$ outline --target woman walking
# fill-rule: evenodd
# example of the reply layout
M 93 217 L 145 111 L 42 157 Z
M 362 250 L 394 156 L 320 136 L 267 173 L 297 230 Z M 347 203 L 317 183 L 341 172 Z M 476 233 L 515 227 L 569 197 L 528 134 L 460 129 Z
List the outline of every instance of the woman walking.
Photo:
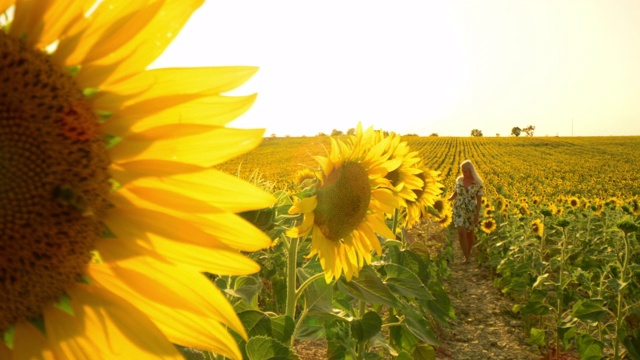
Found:
M 474 230 L 479 221 L 479 217 L 483 193 L 483 183 L 474 166 L 470 160 L 466 160 L 460 164 L 462 175 L 457 178 L 453 193 L 448 200 L 455 200 L 453 207 L 453 220 L 457 229 L 459 241 L 465 258 L 463 262 L 466 263 L 470 261 L 471 252 L 474 242 Z

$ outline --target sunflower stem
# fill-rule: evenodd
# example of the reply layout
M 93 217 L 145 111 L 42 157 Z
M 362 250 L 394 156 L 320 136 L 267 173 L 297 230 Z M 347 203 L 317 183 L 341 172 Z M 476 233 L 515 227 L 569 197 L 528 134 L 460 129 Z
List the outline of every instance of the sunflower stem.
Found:
M 394 212 L 393 221 L 392 231 L 395 237 L 396 233 L 398 220 L 399 215 L 399 211 L 397 207 Z M 403 240 L 404 242 L 404 239 Z
M 296 278 L 297 260 L 297 256 L 298 238 L 291 238 L 289 243 L 288 252 L 287 275 L 287 279 L 286 283 L 287 289 L 286 306 L 285 315 L 289 316 L 293 319 L 295 319 L 296 291 Z

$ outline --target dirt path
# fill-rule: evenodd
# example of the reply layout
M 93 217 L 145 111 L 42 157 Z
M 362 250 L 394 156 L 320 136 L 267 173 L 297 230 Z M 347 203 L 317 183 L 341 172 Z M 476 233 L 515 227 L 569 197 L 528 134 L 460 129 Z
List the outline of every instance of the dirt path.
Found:
M 457 318 L 456 323 L 450 328 L 444 330 L 442 345 L 438 350 L 437 359 L 473 360 L 482 359 L 515 359 L 519 360 L 538 359 L 542 357 L 539 351 L 536 347 L 527 344 L 520 322 L 510 315 L 513 304 L 503 296 L 493 285 L 491 276 L 482 270 L 474 258 L 469 264 L 462 263 L 463 256 L 457 241 L 453 243 L 454 253 L 454 259 L 450 264 L 451 276 L 445 280 L 445 287 L 454 307 Z

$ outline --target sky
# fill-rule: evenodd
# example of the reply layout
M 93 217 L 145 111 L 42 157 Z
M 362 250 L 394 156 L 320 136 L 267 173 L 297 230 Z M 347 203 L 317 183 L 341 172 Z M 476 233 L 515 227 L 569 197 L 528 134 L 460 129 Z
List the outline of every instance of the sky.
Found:
M 248 111 L 227 126 L 241 128 L 265 128 L 265 136 L 308 136 L 356 127 L 359 121 L 364 126 L 407 134 L 450 136 L 469 136 L 473 129 L 480 129 L 484 136 L 509 136 L 513 127 L 535 126 L 534 136 L 585 136 L 640 135 L 640 1 L 634 0 L 463 0 L 459 1 L 391 0 L 207 0 L 195 13 L 165 52 L 151 67 L 177 67 L 247 65 L 260 67 L 254 78 L 229 94 L 258 94 L 256 102 Z

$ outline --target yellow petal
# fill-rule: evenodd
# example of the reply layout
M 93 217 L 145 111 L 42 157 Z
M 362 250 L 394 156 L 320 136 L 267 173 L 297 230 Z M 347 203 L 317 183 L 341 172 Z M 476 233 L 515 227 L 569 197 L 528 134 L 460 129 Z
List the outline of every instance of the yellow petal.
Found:
M 104 31 L 91 49 L 81 61 L 81 63 L 86 64 L 103 58 L 116 52 L 127 44 L 133 37 L 144 29 L 158 13 L 162 5 L 161 1 L 150 2 L 149 6 L 143 7 L 124 16 L 113 23 Z M 115 62 L 110 59 L 109 63 Z
M 267 192 L 258 188 L 254 185 L 235 176 L 212 169 L 200 172 L 178 175 L 161 179 L 143 178 L 125 186 L 126 189 L 148 201 L 161 205 L 167 203 L 171 203 L 173 199 L 165 199 L 148 191 L 143 194 L 138 189 L 154 189 L 158 191 L 176 192 L 181 197 L 189 198 L 213 205 L 217 208 L 232 212 L 239 212 L 269 207 L 276 202 L 275 197 Z
M 61 354 L 62 358 L 84 359 L 107 358 L 121 359 L 164 358 L 178 359 L 182 358 L 173 345 L 145 315 L 121 298 L 101 288 L 81 284 L 77 284 L 67 291 L 75 315 L 70 315 L 52 306 L 44 310 L 45 325 L 47 337 L 55 351 Z
M 376 233 L 389 239 L 395 239 L 395 235 L 388 227 L 381 216 L 373 214 L 367 214 L 366 218 L 367 223 L 371 225 L 372 230 Z
M 147 176 L 156 177 L 165 177 L 179 174 L 197 172 L 206 170 L 206 168 L 200 166 L 167 160 L 135 160 L 128 162 L 124 162 L 112 165 L 111 171 L 115 179 L 121 184 L 125 184 L 136 179 Z
M 228 213 L 219 213 L 215 214 L 207 214 L 197 215 L 183 214 L 185 220 L 198 225 L 205 231 L 213 235 L 220 241 L 235 249 L 243 251 L 252 252 L 271 246 L 272 240 L 263 232 L 244 219 L 234 214 Z
M 4 12 L 8 7 L 14 4 L 15 0 L 0 0 L 0 13 Z
M 119 162 L 135 160 L 162 159 L 187 163 L 207 167 L 219 164 L 256 148 L 262 140 L 264 129 L 232 129 L 200 125 L 180 124 L 163 126 L 159 129 L 153 129 L 137 134 L 126 137 L 109 152 L 112 161 Z
M 63 32 L 56 51 L 53 55 L 53 61 L 64 66 L 70 66 L 83 65 L 82 61 L 92 49 L 96 47 L 98 42 L 104 35 L 107 31 L 113 31 L 113 26 L 116 26 L 148 4 L 146 1 L 108 0 L 101 1 L 98 6 L 94 6 L 96 1 L 87 0 L 89 1 L 79 1 L 83 6 L 83 13 L 87 13 L 91 8 L 91 14 L 87 17 L 84 16 L 76 20 L 79 22 Z
M 108 265 L 100 264 L 90 266 L 89 273 L 99 283 L 123 298 L 147 302 L 146 306 L 135 306 L 145 313 L 148 306 L 156 306 L 185 311 L 195 315 L 209 317 L 229 327 L 246 338 L 246 334 L 242 324 L 233 308 L 219 289 L 201 273 L 188 271 L 173 265 L 149 260 L 145 258 L 136 258 Z M 160 318 L 151 317 L 154 321 Z
M 180 222 L 178 218 L 172 221 L 165 218 L 158 217 L 158 223 L 153 225 L 148 221 L 140 221 L 134 217 L 128 218 L 125 211 L 111 211 L 108 217 L 104 219 L 105 224 L 118 239 L 128 241 L 127 251 L 137 254 L 144 254 L 156 251 L 160 258 L 195 271 L 204 271 L 224 275 L 248 275 L 259 271 L 259 266 L 252 260 L 238 252 L 216 242 L 214 238 L 194 227 L 182 226 L 187 222 Z M 121 243 L 112 239 L 106 239 L 95 245 L 106 260 L 128 258 L 125 254 L 119 253 L 117 248 Z M 171 229 L 170 223 L 182 224 L 176 229 Z M 204 234 L 203 239 L 193 234 Z M 160 224 L 163 220 L 168 222 L 164 225 Z
M 303 221 L 301 225 L 290 229 L 286 232 L 287 236 L 294 238 L 298 238 L 306 235 L 310 233 L 314 226 L 314 220 L 315 218 L 313 213 L 308 213 L 303 216 Z
M 309 213 L 313 211 L 317 206 L 317 196 L 312 196 L 308 198 L 303 198 L 301 199 L 297 197 L 293 197 L 293 204 L 288 211 L 289 214 Z
M 240 86 L 253 76 L 257 71 L 258 67 L 240 66 L 229 66 L 225 67 L 175 68 L 157 69 L 141 72 L 130 77 L 123 81 L 100 87 L 100 91 L 91 99 L 95 108 L 107 111 L 114 111 L 130 105 L 152 99 L 165 97 L 169 94 L 183 95 L 188 94 L 202 94 L 207 96 L 215 94 L 220 94 L 234 89 Z
M 99 268 L 95 267 L 89 268 L 92 279 L 109 290 L 128 300 L 131 304 L 145 313 L 160 329 L 172 343 L 178 344 L 203 350 L 207 350 L 233 358 L 241 358 L 235 340 L 231 337 L 226 328 L 217 321 L 208 316 L 204 316 L 179 308 L 168 306 L 164 303 L 155 301 L 153 297 L 157 297 L 153 289 L 140 291 L 125 284 L 110 270 L 103 266 Z M 169 291 L 166 295 L 170 298 L 180 297 L 177 291 Z M 190 302 L 184 295 L 179 301 L 184 302 Z M 226 299 L 222 298 L 218 301 L 226 302 Z M 242 327 L 240 334 L 245 334 Z M 230 314 L 235 314 L 232 308 Z M 200 294 L 206 294 L 205 290 Z M 205 307 L 211 307 L 210 303 Z
M 35 47 L 41 49 L 49 45 L 60 38 L 63 33 L 73 27 L 74 23 L 82 22 L 86 8 L 86 1 L 54 1 L 46 10 L 43 16 L 44 22 L 42 34 Z
M 9 34 L 15 38 L 24 38 L 28 46 L 33 46 L 38 42 L 44 28 L 44 23 L 43 21 L 44 15 L 56 0 L 23 0 L 21 1 L 16 1 L 15 4 L 14 18 L 9 29 Z
M 101 85 L 119 81 L 127 77 L 145 70 L 165 49 L 175 37 L 194 11 L 202 4 L 203 0 L 168 0 L 163 2 L 162 7 L 146 26 L 109 55 L 91 64 L 84 64 L 77 76 L 78 83 L 83 87 L 96 88 Z
M 56 359 L 53 351 L 47 340 L 43 334 L 31 324 L 27 322 L 20 322 L 15 325 L 15 339 L 13 351 L 13 360 L 24 359 L 41 359 L 52 360 Z M 0 358 L 5 359 L 2 355 L 0 351 Z
M 181 123 L 222 126 L 237 118 L 249 109 L 256 99 L 256 95 L 242 96 L 206 96 L 202 95 L 190 95 L 178 96 L 174 95 L 162 98 L 157 98 L 145 101 L 120 110 L 103 125 L 103 132 L 122 137 L 128 136 L 132 132 L 139 132 L 147 130 L 153 127 Z

